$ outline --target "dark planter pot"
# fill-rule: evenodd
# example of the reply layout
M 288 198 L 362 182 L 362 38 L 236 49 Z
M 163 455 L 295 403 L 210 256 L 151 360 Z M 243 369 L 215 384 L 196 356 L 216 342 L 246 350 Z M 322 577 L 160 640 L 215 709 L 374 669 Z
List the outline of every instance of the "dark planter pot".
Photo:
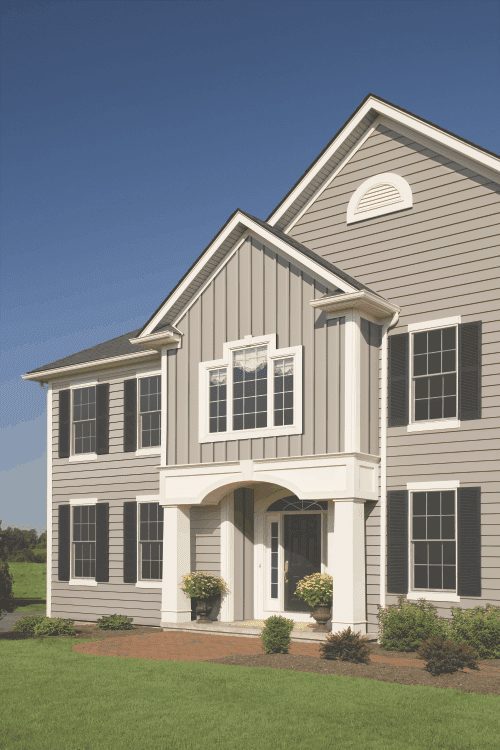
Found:
M 196 599 L 196 613 L 198 622 L 211 622 L 210 613 L 212 609 L 213 605 L 213 601 L 210 599 Z
M 312 617 L 317 621 L 316 629 L 319 631 L 326 631 L 326 626 L 331 617 L 331 606 L 323 605 L 318 605 L 314 607 L 311 613 Z

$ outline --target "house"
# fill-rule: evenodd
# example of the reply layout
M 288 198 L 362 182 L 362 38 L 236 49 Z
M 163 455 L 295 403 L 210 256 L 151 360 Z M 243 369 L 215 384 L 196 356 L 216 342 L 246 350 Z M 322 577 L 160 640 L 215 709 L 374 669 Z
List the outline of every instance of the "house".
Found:
M 132 616 L 136 623 L 155 625 L 190 621 L 192 606 L 178 586 L 182 575 L 194 569 L 221 574 L 230 587 L 217 616 L 223 621 L 258 619 L 281 612 L 303 621 L 310 617 L 293 594 L 299 578 L 314 571 L 327 570 L 334 576 L 332 627 L 376 633 L 378 607 L 395 602 L 398 596 L 433 601 L 441 613 L 500 601 L 500 310 L 499 306 L 500 158 L 378 97 L 368 96 L 264 222 L 237 209 L 142 328 L 28 372 L 25 379 L 47 384 L 47 439 L 48 613 L 90 622 L 111 611 Z

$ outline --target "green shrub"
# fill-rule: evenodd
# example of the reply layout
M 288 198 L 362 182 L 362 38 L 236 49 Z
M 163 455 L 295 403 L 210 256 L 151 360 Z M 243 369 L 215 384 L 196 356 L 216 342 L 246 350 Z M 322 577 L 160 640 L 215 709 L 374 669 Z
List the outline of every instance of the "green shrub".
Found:
M 68 619 L 44 617 L 35 625 L 33 633 L 34 637 L 51 636 L 71 636 L 75 635 L 75 630 L 73 621 Z
M 500 658 L 500 607 L 491 605 L 466 610 L 453 607 L 450 628 L 450 637 L 459 642 L 465 643 L 472 647 L 481 658 Z
M 11 612 L 14 607 L 14 602 L 12 590 L 12 585 L 13 579 L 7 561 L 0 560 L 0 618 L 3 611 Z
M 277 653 L 288 653 L 291 640 L 291 634 L 294 624 L 292 620 L 277 615 L 273 615 L 265 620 L 261 636 L 264 651 L 268 654 Z
M 435 636 L 422 643 L 419 649 L 419 655 L 426 660 L 425 669 L 435 676 L 442 674 L 446 674 L 453 673 L 466 667 L 473 669 L 477 669 L 477 654 L 471 647 L 464 643 L 460 643 L 442 636 Z
M 35 628 L 37 624 L 46 619 L 43 615 L 26 615 L 18 620 L 13 627 L 13 631 L 20 634 L 33 637 Z
M 97 628 L 104 630 L 133 630 L 133 619 L 124 615 L 114 614 L 104 616 L 97 620 Z
M 408 602 L 401 597 L 397 605 L 379 609 L 380 641 L 383 648 L 387 650 L 404 651 L 416 651 L 423 641 L 435 636 L 445 636 L 447 627 L 445 621 L 439 618 L 436 609 L 431 603 L 421 600 L 414 602 Z
M 338 660 L 359 663 L 368 663 L 370 660 L 370 650 L 367 639 L 362 637 L 359 633 L 353 631 L 349 627 L 337 633 L 331 633 L 327 636 L 326 640 L 320 643 L 320 652 L 321 658 L 329 660 Z
M 303 600 L 312 608 L 319 606 L 331 606 L 332 602 L 333 588 L 333 579 L 331 575 L 324 573 L 314 573 L 301 579 L 296 586 L 295 595 Z

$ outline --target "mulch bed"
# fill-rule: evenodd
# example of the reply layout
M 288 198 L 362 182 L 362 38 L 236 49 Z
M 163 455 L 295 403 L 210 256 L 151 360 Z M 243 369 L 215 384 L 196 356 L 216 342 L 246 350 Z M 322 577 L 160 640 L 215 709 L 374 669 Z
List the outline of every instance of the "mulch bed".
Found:
M 324 660 L 319 658 L 318 643 L 293 642 L 290 654 L 264 655 L 259 638 L 190 632 L 162 631 L 145 627 L 123 632 L 99 631 L 94 625 L 77 626 L 78 634 L 92 639 L 74 645 L 74 651 L 85 654 L 114 656 L 155 660 L 208 661 L 221 664 L 254 667 L 269 667 L 279 669 L 366 678 L 395 683 L 449 688 L 469 692 L 500 694 L 500 660 L 482 661 L 478 671 L 468 670 L 449 675 L 434 677 L 424 670 L 422 662 L 415 653 L 384 652 L 377 644 L 372 646 L 371 662 L 366 665 Z

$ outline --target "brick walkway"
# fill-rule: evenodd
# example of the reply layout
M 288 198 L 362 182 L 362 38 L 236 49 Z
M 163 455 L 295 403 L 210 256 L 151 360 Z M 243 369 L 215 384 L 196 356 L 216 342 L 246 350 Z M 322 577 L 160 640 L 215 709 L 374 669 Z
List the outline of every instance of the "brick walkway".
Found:
M 262 645 L 259 637 L 244 637 L 199 633 L 171 631 L 156 631 L 148 633 L 112 636 L 78 644 L 74 647 L 75 651 L 86 654 L 116 656 L 158 660 L 199 661 L 220 659 L 229 656 L 262 654 Z M 421 663 L 410 657 L 379 654 L 372 654 L 372 662 L 400 666 L 421 667 Z M 300 656 L 319 656 L 319 646 L 315 643 L 292 642 L 290 654 Z

